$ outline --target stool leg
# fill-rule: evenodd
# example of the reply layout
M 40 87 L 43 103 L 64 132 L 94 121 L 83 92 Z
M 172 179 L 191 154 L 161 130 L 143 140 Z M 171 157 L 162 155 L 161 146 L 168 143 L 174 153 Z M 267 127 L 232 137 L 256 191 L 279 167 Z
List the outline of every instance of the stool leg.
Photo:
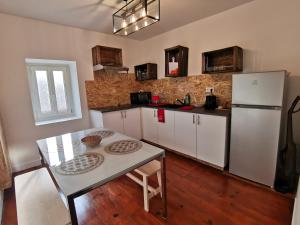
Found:
M 148 184 L 148 177 L 144 176 L 143 177 L 143 185 L 144 201 L 144 207 L 145 211 L 149 212 L 149 199 Z
M 162 188 L 161 175 L 161 170 L 159 170 L 158 172 L 157 170 L 157 175 L 158 183 L 160 191 L 160 195 L 162 198 L 162 193 L 161 186 Z

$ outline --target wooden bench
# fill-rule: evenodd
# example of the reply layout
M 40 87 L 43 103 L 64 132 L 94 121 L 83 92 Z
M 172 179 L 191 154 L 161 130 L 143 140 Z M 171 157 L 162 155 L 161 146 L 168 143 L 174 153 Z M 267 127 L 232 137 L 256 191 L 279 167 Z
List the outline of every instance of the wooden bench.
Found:
M 161 167 L 160 162 L 156 161 L 158 160 L 153 160 L 147 164 L 134 170 L 134 171 L 142 176 L 142 180 L 140 179 L 136 176 L 131 173 L 127 173 L 126 175 L 131 179 L 143 187 L 144 203 L 144 207 L 145 211 L 149 212 L 149 200 L 155 196 L 159 194 L 161 195 Z M 148 178 L 152 175 L 153 175 L 155 174 L 157 175 L 158 183 L 159 186 L 156 188 L 154 188 L 148 184 Z
M 17 209 L 17 213 L 18 225 L 62 225 L 71 224 L 68 210 L 61 199 L 57 190 L 46 168 L 42 168 L 31 172 L 20 175 L 15 177 L 15 188 Z

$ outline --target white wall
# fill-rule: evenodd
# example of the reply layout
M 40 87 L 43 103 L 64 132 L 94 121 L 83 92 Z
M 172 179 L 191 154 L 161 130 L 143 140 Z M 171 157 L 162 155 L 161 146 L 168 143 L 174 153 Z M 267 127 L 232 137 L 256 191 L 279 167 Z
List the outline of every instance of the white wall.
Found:
M 132 46 L 137 42 L 114 36 L 98 33 L 75 28 L 57 25 L 39 21 L 12 16 L 4 14 L 0 14 L 0 25 L 1 29 L 0 42 L 0 112 L 3 119 L 3 124 L 8 144 L 13 170 L 19 170 L 24 169 L 39 163 L 39 156 L 36 148 L 35 141 L 37 139 L 72 131 L 80 130 L 88 127 L 89 123 L 84 80 L 93 80 L 91 48 L 96 44 L 123 48 L 123 58 L 124 64 L 131 67 L 134 63 L 134 49 Z M 25 58 L 59 59 L 64 60 L 73 60 L 77 62 L 77 66 L 83 118 L 78 120 L 36 127 L 34 124 L 34 120 L 32 112 L 29 89 L 25 64 Z
M 294 210 L 293 217 L 292 225 L 300 225 L 300 180 L 299 178 L 299 182 L 297 196 L 295 200 Z
M 245 58 L 244 71 L 254 71 L 266 70 L 287 69 L 294 75 L 300 75 L 300 68 L 298 62 L 300 54 L 300 47 L 299 42 L 300 34 L 300 30 L 295 28 L 299 26 L 300 15 L 298 11 L 300 7 L 300 0 L 294 0 L 284 1 L 280 0 L 257 0 L 229 10 L 224 12 L 189 24 L 147 40 L 141 43 L 144 51 L 143 57 L 138 58 L 139 62 L 153 61 L 159 64 L 159 76 L 161 79 L 164 75 L 164 49 L 170 47 L 177 45 L 181 45 L 189 47 L 189 75 L 200 75 L 202 62 L 201 53 L 203 52 L 236 45 L 241 46 L 245 51 L 244 60 Z
M 224 12 L 170 31 L 140 43 L 140 51 L 144 55 L 136 60 L 136 63 L 152 62 L 158 64 L 158 77 L 163 79 L 165 62 L 164 55 L 164 49 L 178 45 L 182 45 L 189 48 L 189 75 L 200 75 L 202 62 L 201 53 L 207 51 L 238 45 L 244 49 L 244 72 L 257 71 L 266 71 L 286 69 L 291 73 L 290 98 L 289 103 L 297 94 L 300 95 L 300 66 L 299 62 L 300 56 L 300 31 L 299 26 L 300 16 L 299 12 L 300 4 L 300 0 L 291 0 L 287 1 L 277 0 L 257 0 Z M 300 144 L 300 126 L 295 126 L 296 134 L 296 139 Z M 296 115 L 297 119 L 294 124 L 300 123 L 300 115 Z

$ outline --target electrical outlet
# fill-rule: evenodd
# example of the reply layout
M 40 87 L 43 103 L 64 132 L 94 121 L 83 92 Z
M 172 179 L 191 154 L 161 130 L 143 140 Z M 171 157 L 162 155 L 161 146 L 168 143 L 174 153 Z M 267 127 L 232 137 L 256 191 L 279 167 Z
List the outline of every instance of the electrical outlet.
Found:
M 212 87 L 206 87 L 205 93 L 211 93 L 212 92 L 213 93 L 214 92 L 214 88 Z

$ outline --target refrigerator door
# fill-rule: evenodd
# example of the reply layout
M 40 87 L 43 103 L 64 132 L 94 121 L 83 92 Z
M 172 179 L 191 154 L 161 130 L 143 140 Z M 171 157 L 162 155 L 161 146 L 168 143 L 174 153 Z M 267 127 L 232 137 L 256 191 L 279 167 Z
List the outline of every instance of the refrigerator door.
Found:
M 277 72 L 254 73 L 244 74 L 234 74 L 233 77 L 232 104 L 248 105 L 273 106 L 281 107 L 283 102 L 284 92 L 284 88 L 286 76 L 286 71 L 279 71 Z
M 229 169 L 230 173 L 235 174 L 241 177 L 269 186 L 273 186 L 275 177 L 278 148 L 280 131 L 281 111 L 279 110 L 260 109 L 248 108 L 239 108 L 233 107 L 232 110 L 231 135 L 230 164 Z

